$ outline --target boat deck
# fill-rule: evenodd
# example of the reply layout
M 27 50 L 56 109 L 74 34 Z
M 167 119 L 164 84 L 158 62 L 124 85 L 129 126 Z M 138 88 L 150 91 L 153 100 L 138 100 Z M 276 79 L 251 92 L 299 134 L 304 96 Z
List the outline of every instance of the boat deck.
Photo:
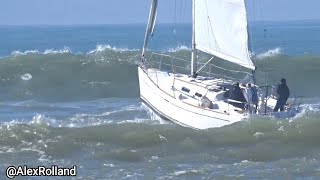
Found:
M 176 74 L 165 72 L 155 69 L 148 69 L 147 71 L 148 75 L 152 80 L 160 89 L 168 94 L 173 97 L 180 100 L 185 103 L 192 106 L 197 107 L 203 108 L 221 113 L 236 114 L 244 112 L 239 108 L 233 106 L 228 103 L 226 98 L 223 97 L 223 95 L 228 88 L 232 86 L 232 81 L 225 80 L 218 78 L 208 78 L 200 76 L 196 78 L 192 78 L 187 75 L 180 74 Z M 206 97 L 212 102 L 212 106 L 208 107 L 204 107 L 201 99 L 204 95 Z

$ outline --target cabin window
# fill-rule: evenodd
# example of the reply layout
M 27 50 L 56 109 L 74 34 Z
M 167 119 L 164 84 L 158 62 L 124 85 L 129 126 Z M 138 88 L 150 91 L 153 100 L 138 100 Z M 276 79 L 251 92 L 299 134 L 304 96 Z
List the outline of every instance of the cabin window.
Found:
M 191 90 L 185 87 L 182 87 L 182 91 L 189 93 L 190 91 Z
M 200 97 L 202 97 L 202 94 L 196 92 L 195 95 L 195 96 Z
M 215 89 L 210 89 L 210 91 L 218 92 L 222 90 L 218 89 L 214 88 Z

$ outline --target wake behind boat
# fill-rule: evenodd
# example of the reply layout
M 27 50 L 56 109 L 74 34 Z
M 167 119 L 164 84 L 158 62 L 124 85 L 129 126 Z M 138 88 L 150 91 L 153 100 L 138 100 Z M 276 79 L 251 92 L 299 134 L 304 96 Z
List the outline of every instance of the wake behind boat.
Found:
M 163 117 L 181 125 L 197 129 L 205 129 L 225 126 L 248 118 L 250 114 L 268 115 L 273 114 L 273 110 L 276 104 L 276 100 L 272 94 L 272 87 L 268 86 L 258 87 L 255 82 L 255 66 L 249 55 L 247 22 L 246 9 L 244 0 L 235 0 L 231 3 L 226 1 L 222 2 L 217 0 L 206 1 L 200 0 L 193 0 L 192 49 L 190 74 L 179 73 L 180 63 L 183 59 L 173 57 L 163 54 L 152 53 L 150 58 L 146 59 L 146 50 L 149 39 L 154 30 L 156 18 L 158 0 L 153 0 L 151 6 L 148 24 L 142 54 L 142 61 L 138 68 L 140 95 L 143 101 L 147 103 L 151 108 Z M 242 81 L 232 78 L 215 74 L 211 72 L 211 67 L 207 76 L 200 75 L 206 66 L 212 66 L 211 61 L 215 59 L 216 57 L 251 70 L 251 73 L 245 72 Z M 213 56 L 198 69 L 197 54 L 200 52 Z M 236 87 L 247 100 L 240 100 L 236 98 L 231 98 L 226 94 Z M 291 105 L 286 107 L 286 116 L 294 114 L 299 106 L 295 101 Z M 250 92 L 251 87 L 257 89 L 256 94 Z M 257 102 L 252 101 L 253 95 L 257 97 Z M 233 70 L 223 69 L 227 71 Z

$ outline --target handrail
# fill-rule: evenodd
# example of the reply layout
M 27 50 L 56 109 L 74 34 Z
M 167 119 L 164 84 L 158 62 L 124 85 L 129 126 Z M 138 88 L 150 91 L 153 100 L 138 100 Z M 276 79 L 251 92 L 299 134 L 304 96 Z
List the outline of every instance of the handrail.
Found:
M 228 102 L 232 102 L 240 104 L 246 104 L 248 102 L 243 102 L 230 99 L 227 99 Z
M 179 61 L 182 62 L 186 63 L 190 61 L 177 57 L 176 57 L 166 54 L 154 52 L 150 52 L 151 56 L 150 59 L 154 59 L 154 55 L 159 56 L 161 56 L 160 61 L 154 61 L 150 60 L 149 62 L 151 61 L 155 63 L 155 64 L 152 65 L 157 65 L 159 70 L 161 70 L 163 66 L 167 66 L 172 68 L 171 69 L 172 73 L 177 73 L 176 70 L 176 68 L 178 68 L 182 70 L 190 70 L 190 68 L 187 64 L 179 63 Z M 248 72 L 242 71 L 230 70 L 223 68 L 213 64 L 209 64 L 209 70 L 203 71 L 201 72 L 207 74 L 207 76 L 211 77 L 212 75 L 215 77 L 224 78 L 229 79 L 235 81 L 241 81 L 241 79 L 236 78 L 228 76 L 222 74 L 212 73 L 212 67 L 214 67 L 225 71 L 230 72 L 233 74 L 240 74 L 238 73 L 247 74 L 251 74 Z M 198 62 L 198 64 L 203 65 L 207 63 L 204 63 Z M 170 63 L 166 63 L 162 61 L 170 61 Z M 163 57 L 167 57 L 171 59 L 169 59 L 163 58 Z M 173 60 L 177 60 L 176 63 L 173 62 Z

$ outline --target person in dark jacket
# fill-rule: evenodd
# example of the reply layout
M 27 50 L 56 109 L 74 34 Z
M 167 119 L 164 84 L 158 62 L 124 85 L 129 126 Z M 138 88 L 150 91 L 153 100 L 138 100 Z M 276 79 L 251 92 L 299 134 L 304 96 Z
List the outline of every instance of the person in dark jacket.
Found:
M 284 111 L 284 106 L 286 103 L 290 95 L 290 91 L 286 83 L 286 79 L 282 78 L 281 80 L 281 84 L 278 87 L 277 92 L 279 96 L 278 100 L 277 101 L 276 105 L 274 109 L 274 112 L 277 112 L 280 108 L 280 111 Z
M 233 89 L 229 91 L 228 91 L 224 94 L 224 98 L 225 97 L 229 99 L 242 102 L 246 102 L 246 100 L 239 86 L 239 83 L 237 83 L 233 85 Z M 229 104 L 231 104 L 236 107 L 243 109 L 244 109 L 245 104 L 243 103 L 229 102 Z

